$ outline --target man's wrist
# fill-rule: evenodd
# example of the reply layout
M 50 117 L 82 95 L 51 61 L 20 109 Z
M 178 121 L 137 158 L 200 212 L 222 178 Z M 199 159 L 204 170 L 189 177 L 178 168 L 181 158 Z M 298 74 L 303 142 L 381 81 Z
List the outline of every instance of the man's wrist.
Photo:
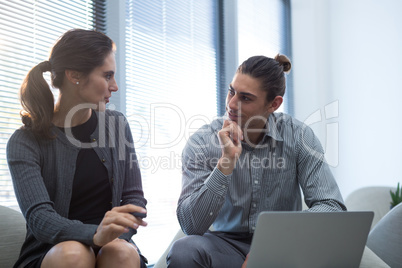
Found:
M 232 173 L 234 169 L 235 165 L 235 160 L 229 158 L 224 156 L 222 156 L 219 160 L 217 164 L 217 168 L 225 175 L 228 175 Z

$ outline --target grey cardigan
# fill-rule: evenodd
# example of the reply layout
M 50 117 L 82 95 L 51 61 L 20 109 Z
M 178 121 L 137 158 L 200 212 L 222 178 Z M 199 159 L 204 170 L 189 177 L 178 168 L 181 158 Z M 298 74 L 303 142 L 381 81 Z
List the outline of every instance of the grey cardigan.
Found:
M 81 146 L 89 146 L 93 148 L 107 169 L 112 189 L 112 207 L 128 204 L 132 204 L 144 207 L 147 202 L 143 195 L 141 177 L 130 128 L 124 116 L 119 112 L 107 110 L 104 112 L 97 112 L 98 120 L 97 128 L 91 136 L 92 143 L 84 144 L 76 140 L 69 133 L 65 134 L 53 125 L 51 131 L 56 135 L 56 139 L 44 139 L 34 135 L 31 131 L 23 127 L 16 131 L 9 140 L 7 146 L 7 158 L 18 203 L 27 223 L 27 236 L 21 250 L 20 257 L 14 267 L 23 267 L 55 244 L 69 240 L 79 241 L 87 245 L 93 246 L 93 236 L 98 226 L 67 219 L 68 215 L 77 156 Z M 120 237 L 129 241 L 137 230 L 132 229 Z

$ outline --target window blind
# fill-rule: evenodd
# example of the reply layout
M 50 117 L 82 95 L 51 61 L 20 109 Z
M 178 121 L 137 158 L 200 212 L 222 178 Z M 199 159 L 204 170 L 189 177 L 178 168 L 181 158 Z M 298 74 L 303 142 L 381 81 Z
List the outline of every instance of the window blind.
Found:
M 0 120 L 0 204 L 18 209 L 6 160 L 6 146 L 8 139 L 13 132 L 22 125 L 19 114 L 21 109 L 18 97 L 19 88 L 25 76 L 32 67 L 44 60 L 48 59 L 50 50 L 56 39 L 69 29 L 74 28 L 93 29 L 99 27 L 102 32 L 105 22 L 104 1 L 77 0 L 73 1 L 41 0 L 29 0 L 25 1 L 13 0 L 0 0 Z M 51 80 L 48 74 L 47 81 Z
M 155 262 L 165 250 L 179 228 L 175 212 L 181 188 L 181 152 L 186 142 L 190 132 L 211 121 L 217 114 L 216 92 L 217 84 L 216 51 L 217 35 L 216 31 L 217 15 L 217 0 L 150 0 L 146 1 L 134 0 L 126 0 L 126 7 L 126 111 L 133 135 L 142 175 L 145 196 L 149 202 L 147 206 L 149 227 L 142 228 L 134 238 L 143 253 L 151 263 Z

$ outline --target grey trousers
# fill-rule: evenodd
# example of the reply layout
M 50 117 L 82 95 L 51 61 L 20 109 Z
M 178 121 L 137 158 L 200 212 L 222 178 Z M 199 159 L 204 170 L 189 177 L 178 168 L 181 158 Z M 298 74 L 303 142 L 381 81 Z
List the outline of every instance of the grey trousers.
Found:
M 203 236 L 195 235 L 186 236 L 176 241 L 172 246 L 166 258 L 167 266 L 171 268 L 195 268 L 199 267 L 206 268 L 240 268 L 245 260 L 250 248 L 252 234 L 246 233 L 234 233 L 212 232 L 207 231 Z

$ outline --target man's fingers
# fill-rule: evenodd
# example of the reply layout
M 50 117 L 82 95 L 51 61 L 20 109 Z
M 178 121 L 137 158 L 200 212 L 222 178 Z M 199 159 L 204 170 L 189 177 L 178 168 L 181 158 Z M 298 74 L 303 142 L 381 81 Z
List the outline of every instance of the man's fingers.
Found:
M 234 122 L 230 120 L 224 120 L 223 127 L 221 128 L 224 128 L 230 125 L 230 122 Z
M 243 133 L 240 127 L 236 122 L 228 120 L 225 120 L 222 129 L 223 131 L 227 131 L 232 137 L 233 135 L 232 139 L 235 136 L 237 136 L 242 140 Z
M 243 140 L 243 133 L 241 129 L 237 123 L 233 121 L 227 120 L 225 120 L 222 128 L 219 132 L 219 136 L 221 144 L 221 145 L 225 147 L 234 145 L 238 147 L 238 146 L 242 146 L 241 145 L 240 141 Z
M 236 122 L 230 121 L 228 126 L 226 127 L 229 129 L 229 133 L 230 137 L 233 141 L 237 143 L 241 140 L 243 140 L 243 133 L 240 127 Z

